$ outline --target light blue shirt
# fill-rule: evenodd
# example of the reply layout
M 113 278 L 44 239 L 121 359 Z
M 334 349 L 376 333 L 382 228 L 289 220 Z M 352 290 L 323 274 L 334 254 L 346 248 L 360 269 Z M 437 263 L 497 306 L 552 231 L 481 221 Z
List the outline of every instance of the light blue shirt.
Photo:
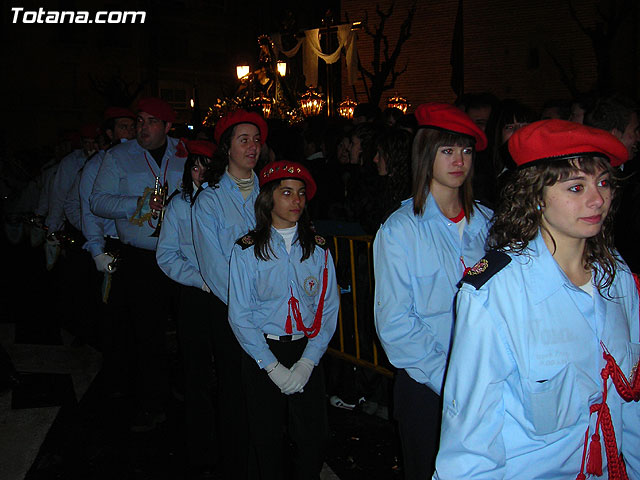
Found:
M 64 203 L 64 214 L 71 225 L 78 230 L 82 230 L 82 219 L 80 203 L 79 191 L 80 177 L 83 169 L 81 168 L 76 175 L 72 185 L 66 196 Z
M 160 183 L 167 181 L 169 194 L 180 188 L 183 174 L 185 158 L 176 157 L 175 153 L 178 140 L 167 137 L 167 147 L 160 168 L 150 153 L 141 147 L 137 141 L 131 141 L 117 145 L 108 150 L 97 174 L 90 199 L 91 209 L 95 215 L 115 220 L 118 236 L 123 243 L 149 250 L 155 250 L 157 246 L 157 237 L 152 237 L 157 220 L 146 221 L 139 225 L 129 221 L 138 208 L 138 200 L 144 193 L 146 187 L 153 190 L 156 176 L 160 176 Z M 150 212 L 147 196 L 142 213 Z
M 254 173 L 254 190 L 245 200 L 234 180 L 225 171 L 217 187 L 208 186 L 198 194 L 192 212 L 192 229 L 194 246 L 201 274 L 210 290 L 222 301 L 227 305 L 228 299 L 229 263 L 234 243 L 238 238 L 255 227 L 255 217 L 254 204 L 259 192 L 259 183 L 257 177 Z
M 424 384 L 440 395 L 449 350 L 454 318 L 454 300 L 464 269 L 461 257 L 467 267 L 471 267 L 484 256 L 486 239 L 492 214 L 489 209 L 476 204 L 473 216 L 465 227 L 461 239 L 457 224 L 443 215 L 433 197 L 429 193 L 423 216 L 415 216 L 413 212 L 413 199 L 405 200 L 397 211 L 393 213 L 381 227 L 374 242 L 374 265 L 376 282 L 374 312 L 377 332 L 389 360 L 395 367 L 404 369 L 417 382 Z
M 67 195 L 71 188 L 79 170 L 83 167 L 87 159 L 82 149 L 76 149 L 61 160 L 51 186 L 49 193 L 49 203 L 48 214 L 46 218 L 45 223 L 50 232 L 56 232 L 63 228 L 65 218 L 64 209 L 64 205 Z
M 600 374 L 604 364 L 601 340 L 629 379 L 640 355 L 640 335 L 638 296 L 635 285 L 626 265 L 620 264 L 613 284 L 609 292 L 613 299 L 604 299 L 594 286 L 593 297 L 571 283 L 552 256 L 539 234 L 530 244 L 526 254 L 510 254 L 513 260 L 478 289 L 465 283 L 458 294 L 455 333 L 444 391 L 444 407 L 440 446 L 434 479 L 537 479 L 558 480 L 575 479 L 580 470 L 586 429 L 590 425 L 590 436 L 594 433 L 597 414 L 590 415 L 590 405 L 602 402 L 603 383 Z M 640 404 L 623 402 L 609 378 L 607 397 L 619 450 L 625 457 L 629 478 L 640 479 Z M 607 475 L 604 442 L 601 436 L 604 479 Z
M 81 173 L 79 185 L 79 191 L 80 205 L 82 217 L 82 231 L 85 238 L 87 240 L 83 247 L 86 250 L 94 257 L 100 254 L 104 253 L 105 241 L 105 236 L 114 237 L 118 237 L 114 220 L 97 216 L 90 210 L 90 196 L 92 192 L 94 183 L 103 160 L 106 154 L 106 151 L 100 151 L 87 161 Z
M 59 163 L 52 161 L 50 161 L 42 167 L 40 179 L 40 185 L 41 189 L 38 201 L 38 205 L 35 211 L 35 214 L 43 217 L 47 216 L 49 209 L 49 200 L 51 191 Z
M 287 335 L 285 328 L 291 291 L 298 301 L 302 320 L 306 328 L 312 326 L 322 291 L 323 272 L 325 263 L 325 250 L 316 245 L 312 255 L 301 263 L 302 251 L 296 236 L 288 254 L 282 236 L 272 227 L 271 242 L 274 253 L 269 261 L 257 260 L 253 246 L 244 249 L 239 245 L 235 244 L 231 259 L 229 289 L 229 319 L 231 327 L 244 350 L 263 368 L 277 360 L 268 347 L 264 334 Z M 327 271 L 328 275 L 320 330 L 317 336 L 309 339 L 302 356 L 318 364 L 335 331 L 339 304 L 339 298 L 333 261 L 330 252 L 327 257 Z M 300 334 L 296 327 L 296 321 L 291 314 L 292 334 Z
M 205 282 L 200 274 L 193 244 L 191 225 L 191 204 L 183 198 L 182 191 L 173 197 L 167 207 L 158 242 L 158 247 L 156 251 L 156 257 L 158 265 L 169 278 L 183 285 L 196 287 L 201 289 Z

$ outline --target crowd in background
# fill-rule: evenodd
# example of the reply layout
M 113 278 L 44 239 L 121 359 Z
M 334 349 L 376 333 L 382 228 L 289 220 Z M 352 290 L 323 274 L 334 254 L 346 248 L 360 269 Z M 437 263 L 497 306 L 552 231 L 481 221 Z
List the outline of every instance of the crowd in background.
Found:
M 136 115 L 117 109 L 105 115 L 103 125 L 86 125 L 78 132 L 68 132 L 52 150 L 25 149 L 2 157 L 0 181 L 4 233 L 10 243 L 30 242 L 34 246 L 49 248 L 45 259 L 51 282 L 63 279 L 68 288 L 57 285 L 50 300 L 61 309 L 74 310 L 64 326 L 83 340 L 97 345 L 108 355 L 113 353 L 113 328 L 96 321 L 86 321 L 86 312 L 97 310 L 105 293 L 102 276 L 96 277 L 91 257 L 99 270 L 107 272 L 111 258 L 99 256 L 109 254 L 108 244 L 115 232 L 104 230 L 106 244 L 89 255 L 80 249 L 88 239 L 83 237 L 82 214 L 76 219 L 65 201 L 70 191 L 82 189 L 81 176 L 95 154 L 124 139 L 134 143 Z M 395 109 L 380 110 L 376 105 L 359 104 L 352 120 L 314 116 L 292 127 L 283 121 L 268 120 L 268 137 L 261 149 L 254 171 L 258 172 L 271 161 L 292 160 L 305 165 L 317 183 L 317 192 L 307 207 L 317 231 L 322 235 L 375 235 L 381 225 L 413 192 L 412 146 L 418 124 L 415 117 Z M 476 199 L 494 211 L 499 203 L 499 193 L 516 167 L 505 144 L 513 133 L 536 120 L 554 118 L 581 123 L 608 131 L 620 140 L 628 150 L 630 160 L 624 165 L 622 201 L 616 220 L 616 246 L 632 271 L 640 270 L 636 239 L 640 233 L 639 203 L 640 183 L 636 175 L 640 134 L 637 104 L 631 99 L 616 95 L 601 97 L 588 95 L 572 100 L 547 101 L 539 113 L 514 99 L 500 100 L 489 93 L 465 95 L 457 104 L 487 136 L 489 143 L 487 150 L 476 152 L 472 176 Z M 178 138 L 189 137 L 193 140 L 215 141 L 213 127 L 199 126 L 192 130 L 174 124 L 168 135 L 171 148 L 175 147 Z M 77 180 L 59 172 L 70 165 L 69 158 L 73 158 Z M 358 398 L 341 398 L 342 405 L 354 405 Z M 129 119 L 118 134 L 115 129 L 121 124 L 113 119 Z M 125 386 L 114 385 L 111 394 L 120 395 Z M 149 269 L 148 260 L 140 256 L 141 269 Z M 145 428 L 159 421 L 142 418 Z M 172 174 L 185 181 L 180 167 Z M 176 315 L 180 308 L 175 306 L 169 315 Z M 156 161 L 161 166 L 164 149 Z M 136 281 L 130 281 L 129 288 L 137 288 Z M 156 315 L 167 315 L 160 308 Z M 60 258 L 61 245 L 66 253 Z

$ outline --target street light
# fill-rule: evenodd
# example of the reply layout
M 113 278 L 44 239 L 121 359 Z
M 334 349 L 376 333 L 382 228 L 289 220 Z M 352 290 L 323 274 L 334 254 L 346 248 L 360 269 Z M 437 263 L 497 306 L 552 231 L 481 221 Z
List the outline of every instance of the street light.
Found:
M 341 117 L 349 119 L 353 118 L 355 108 L 358 104 L 347 97 L 348 98 L 339 104 L 338 112 Z
M 237 78 L 240 80 L 247 76 L 248 75 L 250 71 L 250 67 L 247 65 L 241 65 L 236 67 L 237 74 Z
M 387 108 L 395 108 L 401 110 L 403 114 L 406 114 L 406 111 L 409 105 L 406 98 L 401 97 L 397 95 L 388 99 L 387 104 Z
M 284 77 L 286 76 L 287 66 L 286 62 L 282 61 L 278 61 L 277 64 L 277 69 L 280 76 Z
M 252 104 L 257 107 L 261 108 L 264 117 L 269 119 L 271 112 L 272 104 L 272 100 L 264 95 L 262 92 L 260 95 L 252 100 Z
M 315 91 L 314 87 L 310 87 L 300 98 L 300 103 L 303 114 L 307 117 L 312 116 L 319 115 L 323 107 L 325 102 L 321 95 Z

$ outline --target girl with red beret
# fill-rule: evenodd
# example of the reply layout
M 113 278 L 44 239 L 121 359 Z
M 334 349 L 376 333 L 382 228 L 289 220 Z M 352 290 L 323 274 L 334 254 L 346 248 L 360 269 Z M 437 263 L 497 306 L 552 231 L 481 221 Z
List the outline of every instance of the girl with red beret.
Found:
M 483 256 L 491 211 L 473 201 L 471 176 L 475 152 L 487 147 L 486 136 L 464 112 L 448 104 L 431 103 L 419 106 L 415 114 L 419 127 L 412 149 L 413 197 L 403 202 L 381 227 L 374 242 L 374 262 L 376 282 L 374 312 L 377 331 L 389 360 L 398 369 L 394 385 L 394 415 L 398 421 L 403 453 L 405 480 L 426 479 L 433 471 L 440 429 L 441 405 L 440 397 L 454 320 L 454 301 L 458 283 L 467 267 L 472 265 Z
M 628 154 L 624 145 L 606 131 L 560 120 L 546 120 L 527 125 L 512 135 L 507 146 L 517 166 L 505 187 L 488 239 L 492 250 L 465 275 L 458 295 L 455 332 L 444 390 L 443 426 L 434 479 L 510 479 L 539 478 L 558 480 L 600 477 L 621 480 L 640 478 L 640 381 L 637 369 L 640 352 L 640 324 L 636 280 L 612 246 L 612 208 L 618 184 L 614 167 L 626 161 Z
M 229 326 L 227 305 L 228 299 L 229 265 L 232 249 L 236 239 L 255 225 L 254 204 L 259 191 L 258 180 L 254 171 L 267 135 L 267 123 L 258 113 L 237 110 L 221 118 L 215 126 L 214 135 L 217 145 L 212 161 L 205 175 L 206 186 L 198 195 L 192 207 L 192 226 L 194 247 L 201 275 L 211 292 L 212 306 L 209 313 L 214 331 L 216 372 L 219 387 L 218 414 L 222 441 L 220 455 L 223 465 L 223 478 L 245 478 L 248 463 L 248 430 L 240 374 L 241 349 Z
M 260 192 L 255 204 L 256 227 L 236 242 L 231 258 L 229 292 L 229 321 L 234 333 L 245 353 L 242 357 L 242 379 L 248 409 L 251 443 L 257 459 L 260 480 L 291 478 L 298 480 L 317 478 L 322 467 L 325 443 L 328 438 L 323 372 L 319 363 L 336 328 L 339 299 L 333 262 L 325 239 L 313 231 L 305 204 L 314 197 L 316 187 L 315 182 L 304 166 L 295 162 L 277 161 L 266 165 L 260 174 Z M 295 448 L 290 468 L 285 467 L 283 425 L 287 430 Z
M 217 147 L 211 142 L 199 140 L 182 140 L 178 147 L 179 154 L 188 153 L 184 168 L 181 191 L 176 193 L 168 202 L 159 236 L 156 257 L 159 266 L 167 276 L 180 285 L 179 295 L 178 336 L 184 371 L 186 444 L 187 462 L 191 474 L 199 474 L 212 470 L 217 461 L 217 442 L 214 417 L 216 398 L 213 394 L 212 373 L 215 336 L 210 318 L 201 314 L 212 309 L 212 296 L 201 275 L 193 245 L 191 222 L 191 207 L 198 190 L 202 186 L 205 173 Z

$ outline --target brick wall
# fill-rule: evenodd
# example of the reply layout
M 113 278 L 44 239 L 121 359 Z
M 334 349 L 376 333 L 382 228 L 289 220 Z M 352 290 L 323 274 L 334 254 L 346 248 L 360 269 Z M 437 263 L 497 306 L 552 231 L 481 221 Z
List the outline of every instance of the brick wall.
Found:
M 561 80 L 560 74 L 548 52 L 552 52 L 570 75 L 575 75 L 579 90 L 586 91 L 596 86 L 596 65 L 594 52 L 589 39 L 570 16 L 566 2 L 559 0 L 464 0 L 464 13 L 465 93 L 489 91 L 501 98 L 516 98 L 538 109 L 549 98 L 570 98 L 570 93 Z M 412 28 L 412 36 L 404 45 L 398 64 L 399 69 L 408 64 L 407 72 L 398 78 L 395 89 L 383 93 L 381 108 L 396 91 L 411 102 L 410 112 L 418 105 L 428 101 L 455 101 L 455 95 L 450 86 L 451 67 L 450 62 L 451 43 L 458 4 L 456 0 L 418 1 Z M 639 76 L 638 59 L 637 11 L 624 22 L 618 41 L 621 47 L 614 59 L 613 69 L 616 86 L 627 94 L 636 95 Z M 365 11 L 372 27 L 379 23 L 374 4 L 369 0 L 342 0 L 342 19 L 347 17 L 352 21 L 365 20 Z M 385 29 L 388 33 L 390 48 L 394 47 L 400 26 L 413 2 L 409 0 L 397 0 L 393 15 L 388 20 Z M 586 26 L 593 26 L 595 18 L 595 0 L 572 0 L 580 18 Z M 361 30 L 358 41 L 360 58 L 366 67 L 372 60 L 373 41 Z M 356 86 L 359 101 L 366 101 L 366 95 L 361 79 Z M 353 89 L 343 79 L 343 96 L 353 96 Z M 379 4 L 385 11 L 391 1 L 383 0 Z

